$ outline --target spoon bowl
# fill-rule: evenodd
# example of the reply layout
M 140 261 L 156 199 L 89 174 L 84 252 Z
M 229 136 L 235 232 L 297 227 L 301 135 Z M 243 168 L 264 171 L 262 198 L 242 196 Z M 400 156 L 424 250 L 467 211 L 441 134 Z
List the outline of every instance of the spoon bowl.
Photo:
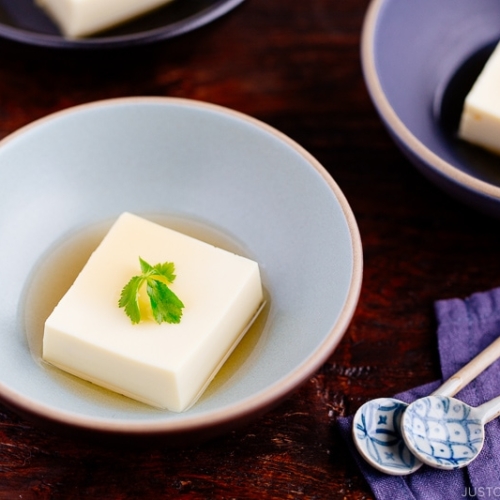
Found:
M 401 430 L 403 413 L 405 416 L 408 404 L 393 398 L 378 398 L 362 405 L 356 413 L 353 420 L 352 435 L 356 447 L 363 458 L 375 468 L 387 474 L 394 475 L 405 475 L 413 473 L 421 467 L 424 461 L 415 456 L 408 447 Z M 500 357 L 500 336 L 451 377 L 431 395 L 436 396 L 451 396 L 457 393 L 466 385 Z M 416 407 L 416 403 L 412 403 L 413 407 Z
M 482 449 L 485 437 L 484 425 L 500 414 L 500 397 L 476 408 L 454 398 L 442 396 L 431 396 L 420 399 L 409 405 L 401 418 L 401 429 L 403 437 L 409 450 L 421 461 L 435 468 L 450 470 L 461 468 L 466 466 L 478 456 Z
M 354 442 L 361 455 L 376 468 L 382 472 L 392 475 L 404 475 L 412 473 L 419 469 L 424 464 L 413 455 L 405 444 L 401 434 L 401 418 L 406 409 L 408 404 L 393 398 L 378 398 L 363 404 L 353 418 L 353 432 Z

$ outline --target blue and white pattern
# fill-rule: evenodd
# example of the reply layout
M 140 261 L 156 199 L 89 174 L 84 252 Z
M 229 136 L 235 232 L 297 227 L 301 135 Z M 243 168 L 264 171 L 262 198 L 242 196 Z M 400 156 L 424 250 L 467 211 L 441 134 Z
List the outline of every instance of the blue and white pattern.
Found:
M 353 425 L 354 442 L 362 456 L 376 468 L 386 473 L 396 475 L 404 475 L 416 471 L 422 464 L 408 449 L 401 435 L 401 417 L 407 407 L 406 403 L 390 398 L 379 398 L 366 403 L 359 409 L 354 418 Z
M 473 415 L 471 407 L 455 399 L 436 396 L 431 396 L 417 401 L 407 408 L 402 422 L 404 437 L 409 448 L 418 455 L 421 460 L 432 466 L 445 469 L 455 469 L 467 465 L 480 451 L 483 445 L 484 437 L 484 430 L 481 420 Z

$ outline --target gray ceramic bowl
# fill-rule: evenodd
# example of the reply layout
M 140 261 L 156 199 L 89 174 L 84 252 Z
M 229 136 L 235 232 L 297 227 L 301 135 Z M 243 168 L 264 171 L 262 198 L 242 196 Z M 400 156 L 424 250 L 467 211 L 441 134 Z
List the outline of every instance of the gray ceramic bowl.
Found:
M 179 444 L 207 438 L 241 425 L 280 402 L 313 374 L 330 355 L 345 332 L 357 304 L 362 276 L 362 251 L 357 226 L 347 202 L 335 182 L 310 154 L 276 130 L 242 114 L 205 103 L 167 98 L 129 98 L 94 103 L 63 111 L 27 126 L 0 143 L 0 278 L 0 399 L 21 414 L 61 429 L 78 430 L 118 437 L 166 437 L 168 442 Z M 188 411 L 179 414 L 154 409 L 102 389 L 43 364 L 39 355 L 44 321 L 113 220 L 124 211 L 133 212 L 258 260 L 268 300 L 265 310 L 198 403 Z
M 373 0 L 368 9 L 362 33 L 362 62 L 366 83 L 376 108 L 396 143 L 423 174 L 447 192 L 466 203 L 495 216 L 500 216 L 500 158 L 468 145 L 456 138 L 456 128 L 465 96 L 500 36 L 500 2 L 493 0 L 472 1 L 468 0 Z

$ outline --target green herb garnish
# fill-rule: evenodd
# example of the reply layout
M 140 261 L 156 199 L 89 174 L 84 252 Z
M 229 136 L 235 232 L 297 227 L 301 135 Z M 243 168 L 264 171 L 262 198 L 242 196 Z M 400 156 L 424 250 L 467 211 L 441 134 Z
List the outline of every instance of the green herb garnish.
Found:
M 154 319 L 159 325 L 163 322 L 172 323 L 179 323 L 181 319 L 184 305 L 174 292 L 170 290 L 169 285 L 176 279 L 174 262 L 166 262 L 152 266 L 139 257 L 142 274 L 137 276 L 132 277 L 122 290 L 119 302 L 119 307 L 124 309 L 126 314 L 131 320 L 134 325 L 141 321 L 141 312 L 139 304 L 139 293 L 141 288 L 145 283 Z

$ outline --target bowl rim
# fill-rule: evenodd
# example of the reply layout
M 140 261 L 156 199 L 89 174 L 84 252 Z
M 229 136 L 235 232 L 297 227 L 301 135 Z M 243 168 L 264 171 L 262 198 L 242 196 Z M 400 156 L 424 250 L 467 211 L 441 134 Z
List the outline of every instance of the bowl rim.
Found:
M 378 24 L 380 14 L 390 0 L 371 0 L 363 22 L 361 37 L 361 63 L 366 85 L 377 110 L 392 132 L 409 150 L 423 161 L 428 166 L 443 177 L 470 190 L 491 198 L 500 199 L 500 188 L 464 172 L 441 158 L 426 146 L 410 131 L 399 117 L 391 105 L 384 91 L 377 73 L 374 50 Z
M 309 358 L 286 377 L 275 382 L 265 389 L 234 404 L 221 407 L 193 417 L 188 414 L 178 419 L 159 421 L 139 421 L 83 416 L 70 411 L 54 409 L 42 402 L 34 402 L 30 398 L 16 392 L 0 382 L 0 399 L 12 408 L 46 421 L 76 428 L 110 434 L 151 435 L 201 431 L 220 427 L 231 422 L 243 421 L 250 415 L 264 412 L 286 397 L 312 376 L 329 357 L 344 335 L 353 317 L 361 291 L 363 268 L 363 259 L 361 238 L 354 214 L 345 196 L 329 173 L 314 157 L 295 141 L 273 127 L 257 119 L 238 111 L 215 104 L 190 99 L 171 97 L 138 96 L 107 99 L 81 104 L 49 114 L 30 123 L 13 132 L 0 141 L 0 150 L 17 138 L 34 129 L 56 120 L 62 117 L 96 108 L 143 104 L 162 105 L 180 105 L 214 112 L 252 125 L 283 142 L 297 152 L 318 173 L 329 188 L 339 204 L 349 233 L 352 255 L 352 270 L 351 279 L 344 305 L 335 324 L 323 341 Z

